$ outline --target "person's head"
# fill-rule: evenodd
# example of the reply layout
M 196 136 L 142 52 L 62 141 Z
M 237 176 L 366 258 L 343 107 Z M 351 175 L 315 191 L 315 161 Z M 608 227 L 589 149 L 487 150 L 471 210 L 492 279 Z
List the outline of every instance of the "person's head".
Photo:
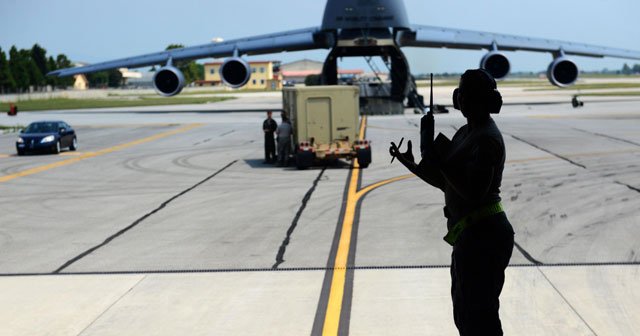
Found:
M 288 120 L 287 114 L 284 110 L 282 113 L 281 111 L 281 119 L 284 120 Z
M 271 119 L 272 117 L 272 111 L 267 111 L 267 115 L 268 119 Z
M 454 102 L 454 108 L 461 110 L 462 114 L 468 119 L 475 120 L 482 120 L 488 118 L 490 113 L 498 114 L 502 105 L 502 98 L 497 89 L 497 85 L 495 79 L 486 71 L 482 69 L 469 69 L 461 77 L 459 87 L 454 92 L 453 98 Z

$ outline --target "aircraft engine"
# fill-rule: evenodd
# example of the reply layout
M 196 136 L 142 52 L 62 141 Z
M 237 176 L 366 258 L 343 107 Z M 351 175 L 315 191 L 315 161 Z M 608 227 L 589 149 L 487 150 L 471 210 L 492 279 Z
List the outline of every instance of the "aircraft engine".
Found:
M 184 76 L 180 70 L 172 66 L 165 66 L 158 70 L 155 74 L 153 80 L 154 86 L 157 92 L 161 95 L 167 97 L 173 96 L 179 94 L 183 88 L 185 84 Z
M 496 80 L 500 80 L 505 78 L 509 74 L 510 70 L 510 63 L 505 55 L 496 51 L 491 51 L 482 57 L 480 63 L 480 67 L 490 73 Z
M 577 66 L 574 62 L 567 58 L 563 56 L 554 59 L 548 68 L 547 72 L 547 76 L 550 82 L 554 85 L 560 87 L 566 87 L 574 84 L 578 77 L 579 71 Z
M 243 86 L 249 81 L 251 74 L 251 70 L 249 64 L 243 59 L 239 57 L 232 57 L 227 59 L 226 59 L 220 68 L 220 72 L 221 78 L 225 85 L 234 88 L 238 88 Z

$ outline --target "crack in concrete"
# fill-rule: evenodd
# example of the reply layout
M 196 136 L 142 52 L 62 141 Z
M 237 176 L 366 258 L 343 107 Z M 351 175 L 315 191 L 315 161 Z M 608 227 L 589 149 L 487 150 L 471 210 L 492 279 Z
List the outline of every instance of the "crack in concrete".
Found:
M 580 167 L 584 169 L 587 169 L 587 167 L 568 158 L 544 148 L 537 145 L 533 143 L 518 137 L 512 134 L 511 134 L 504 132 L 503 133 L 508 135 L 512 137 L 514 139 L 522 142 L 540 150 L 552 155 L 558 158 L 568 162 L 576 166 Z
M 637 146 L 640 146 L 640 143 L 637 143 L 633 141 L 608 135 L 606 134 L 594 132 L 577 128 L 574 127 L 573 130 L 579 131 L 585 133 L 602 137 L 630 144 Z
M 522 255 L 529 261 L 536 266 L 543 265 L 545 264 L 541 262 L 534 258 L 523 248 L 516 242 L 514 240 L 514 244 L 515 246 Z
M 284 255 L 286 252 L 286 248 L 290 242 L 291 237 L 294 231 L 298 224 L 298 222 L 310 199 L 318 184 L 326 169 L 326 166 L 322 168 L 322 169 L 314 181 L 311 187 L 304 196 L 302 200 L 301 205 L 293 219 L 291 224 L 286 233 L 286 236 L 283 241 L 280 247 L 276 256 L 276 261 L 272 267 L 272 269 L 277 269 L 279 265 L 284 262 Z
M 615 183 L 620 185 L 625 186 L 631 190 L 635 191 L 640 193 L 640 188 L 637 188 L 625 183 L 623 183 L 619 181 L 614 181 Z

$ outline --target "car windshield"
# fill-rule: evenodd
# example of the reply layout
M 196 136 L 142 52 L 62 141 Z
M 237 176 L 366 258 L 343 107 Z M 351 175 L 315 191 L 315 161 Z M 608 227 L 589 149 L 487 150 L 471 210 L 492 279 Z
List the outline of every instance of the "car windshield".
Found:
M 24 133 L 46 133 L 57 132 L 58 128 L 58 123 L 56 122 L 40 122 L 36 123 L 33 123 L 28 126 L 24 131 Z

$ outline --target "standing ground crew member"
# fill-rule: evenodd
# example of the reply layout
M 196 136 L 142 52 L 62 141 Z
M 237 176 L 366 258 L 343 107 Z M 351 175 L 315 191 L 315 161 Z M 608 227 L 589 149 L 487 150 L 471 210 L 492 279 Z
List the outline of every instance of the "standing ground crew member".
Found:
M 263 123 L 263 130 L 265 138 L 265 146 L 264 144 L 265 152 L 265 159 L 263 163 L 274 163 L 276 160 L 276 150 L 274 137 L 274 133 L 278 126 L 275 120 L 272 119 L 272 111 L 267 111 L 267 119 Z
M 291 123 L 283 111 L 282 115 L 282 122 L 277 128 L 276 132 L 278 137 L 278 166 L 288 166 L 289 154 L 291 150 L 291 145 L 292 127 Z
M 457 131 L 450 143 L 437 141 L 419 164 L 415 164 L 409 141 L 407 152 L 401 153 L 395 143 L 391 142 L 390 153 L 421 179 L 444 192 L 446 205 L 444 211 L 447 222 L 448 233 L 445 240 L 453 246 L 451 270 L 452 285 L 451 289 L 455 323 L 461 336 L 474 335 L 492 336 L 503 334 L 499 317 L 499 298 L 505 279 L 504 272 L 510 260 L 514 243 L 514 231 L 502 208 L 499 192 L 505 160 L 505 147 L 500 131 L 489 114 L 499 112 L 502 105 L 502 99 L 492 76 L 482 69 L 467 70 L 461 77 L 459 88 L 453 92 L 454 108 L 461 110 L 468 123 Z

